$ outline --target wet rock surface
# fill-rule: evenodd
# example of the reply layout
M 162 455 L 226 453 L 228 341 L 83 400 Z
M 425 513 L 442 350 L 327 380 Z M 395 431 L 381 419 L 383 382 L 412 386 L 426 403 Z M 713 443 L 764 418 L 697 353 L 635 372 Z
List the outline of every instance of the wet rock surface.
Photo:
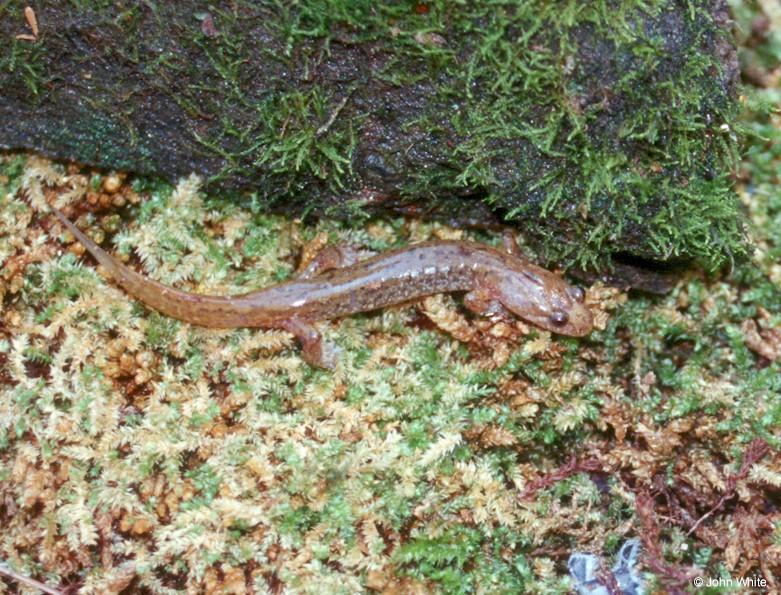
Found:
M 40 31 L 32 37 L 20 2 L 0 8 L 0 147 L 33 150 L 60 159 L 173 180 L 196 171 L 211 189 L 252 194 L 263 209 L 351 218 L 360 213 L 400 212 L 439 217 L 462 224 L 495 225 L 506 219 L 525 230 L 543 259 L 601 269 L 615 252 L 661 262 L 675 256 L 714 267 L 743 248 L 736 202 L 726 176 L 735 143 L 728 124 L 735 107 L 736 63 L 722 3 L 659 2 L 646 11 L 618 1 L 608 15 L 592 7 L 568 13 L 570 8 L 464 5 L 456 9 L 445 4 L 302 2 L 293 7 L 239 1 L 220 11 L 194 2 L 96 2 L 82 8 L 46 0 L 34 6 Z

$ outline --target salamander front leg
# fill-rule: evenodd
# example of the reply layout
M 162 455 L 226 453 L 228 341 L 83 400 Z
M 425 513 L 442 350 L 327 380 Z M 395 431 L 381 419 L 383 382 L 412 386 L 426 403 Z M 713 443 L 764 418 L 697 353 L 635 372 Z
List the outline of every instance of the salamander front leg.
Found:
M 300 279 L 308 279 L 319 275 L 329 270 L 351 266 L 361 259 L 359 250 L 352 246 L 345 244 L 337 245 L 328 246 L 321 250 L 305 267 L 298 271 L 296 277 Z
M 505 229 L 502 234 L 502 238 L 503 246 L 506 252 L 516 257 L 526 259 L 522 252 L 518 244 L 514 234 L 510 229 Z
M 298 318 L 292 318 L 282 324 L 284 329 L 296 336 L 302 346 L 302 355 L 305 361 L 313 366 L 331 370 L 335 368 L 338 360 L 338 348 L 330 342 L 324 340 L 320 332 L 310 323 Z
M 476 314 L 483 316 L 498 316 L 510 318 L 510 314 L 500 302 L 484 289 L 477 288 L 467 293 L 464 297 L 464 304 L 468 309 Z

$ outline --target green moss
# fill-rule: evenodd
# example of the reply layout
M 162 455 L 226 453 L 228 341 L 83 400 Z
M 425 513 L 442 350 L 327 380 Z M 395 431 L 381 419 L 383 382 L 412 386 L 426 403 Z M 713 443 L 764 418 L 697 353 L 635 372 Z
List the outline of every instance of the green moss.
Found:
M 457 145 L 446 169 L 428 168 L 412 172 L 402 191 L 411 198 L 467 188 L 487 188 L 489 202 L 507 211 L 509 220 L 556 220 L 568 233 L 551 233 L 536 239 L 545 259 L 580 265 L 602 265 L 612 245 L 623 244 L 629 251 L 646 249 L 653 258 L 692 257 L 712 268 L 745 252 L 738 208 L 725 173 L 735 167 L 736 137 L 728 132 L 711 140 L 705 132 L 715 122 L 733 123 L 736 109 L 720 96 L 711 102 L 706 91 L 719 64 L 697 50 L 680 57 L 653 29 L 638 38 L 638 10 L 656 16 L 665 8 L 662 1 L 639 7 L 634 3 L 583 7 L 579 2 L 546 11 L 535 5 L 467 6 L 455 13 L 435 1 L 426 15 L 394 14 L 393 26 L 399 31 L 398 59 L 389 61 L 384 74 L 396 84 L 412 84 L 423 71 L 441 80 L 432 112 L 407 123 L 407 130 L 444 131 L 439 112 L 455 101 L 461 103 L 445 125 L 464 139 Z M 570 37 L 575 23 L 589 23 L 606 34 L 618 54 L 619 80 L 607 91 L 632 108 L 632 115 L 616 118 L 617 130 L 604 130 L 604 101 L 582 109 L 575 106 L 589 93 L 587 76 L 566 70 L 577 66 L 581 40 Z M 412 33 L 467 30 L 472 39 L 467 62 L 447 49 L 409 41 Z M 691 5 L 688 35 L 711 44 L 714 34 L 709 15 L 700 7 Z M 502 164 L 509 143 L 526 142 L 522 163 Z M 634 226 L 649 225 L 647 246 L 631 246 Z M 398 64 L 403 60 L 415 60 L 421 67 L 409 70 L 411 79 L 398 79 Z M 641 161 L 630 161 L 630 145 L 647 146 Z M 361 13 L 363 32 L 374 26 L 383 34 L 384 26 Z M 670 79 L 670 60 L 682 60 L 684 66 Z M 305 32 L 320 36 L 329 27 L 321 25 Z M 542 28 L 557 32 L 555 41 L 547 41 Z M 701 160 L 707 152 L 713 160 L 703 172 Z M 533 200 L 517 201 L 516 194 L 533 194 Z M 560 166 L 550 169 L 550 158 L 560 161 Z M 541 177 L 538 173 L 544 160 L 547 168 Z M 503 168 L 515 169 L 509 180 Z M 530 236 L 540 233 L 531 225 Z
M 403 546 L 396 554 L 397 563 L 413 565 L 417 577 L 435 581 L 448 593 L 471 593 L 475 590 L 474 577 L 464 580 L 468 575 L 465 571 L 466 564 L 471 562 L 480 549 L 482 539 L 479 531 L 458 526 L 444 532 L 440 537 L 418 537 Z
M 13 38 L 0 41 L 0 71 L 8 74 L 7 81 L 9 89 L 22 87 L 27 90 L 26 97 L 31 98 L 34 105 L 38 103 L 45 92 L 46 74 L 44 63 L 44 48 L 40 45 L 29 41 L 19 40 Z M 0 18 L 8 18 L 1 8 L 0 10 Z

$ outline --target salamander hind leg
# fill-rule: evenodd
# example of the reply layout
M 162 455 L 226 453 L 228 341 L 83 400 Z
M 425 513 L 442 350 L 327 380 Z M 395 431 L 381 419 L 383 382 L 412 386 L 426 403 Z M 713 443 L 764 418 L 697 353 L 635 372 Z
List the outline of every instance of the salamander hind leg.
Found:
M 305 361 L 313 366 L 331 370 L 335 368 L 338 360 L 339 349 L 333 344 L 323 339 L 321 333 L 310 323 L 304 320 L 297 318 L 291 318 L 282 325 L 284 329 L 293 334 L 300 342 L 302 346 L 302 355 Z
M 297 272 L 296 277 L 300 279 L 308 279 L 321 274 L 329 270 L 351 266 L 361 260 L 361 255 L 359 250 L 353 246 L 345 244 L 328 246 L 317 253 L 311 261 Z

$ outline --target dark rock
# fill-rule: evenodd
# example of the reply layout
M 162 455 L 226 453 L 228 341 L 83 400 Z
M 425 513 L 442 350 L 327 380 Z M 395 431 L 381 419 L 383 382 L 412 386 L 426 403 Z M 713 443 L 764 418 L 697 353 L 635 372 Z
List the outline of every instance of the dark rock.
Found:
M 32 149 L 52 157 L 173 180 L 194 171 L 207 178 L 210 189 L 250 193 L 269 210 L 348 217 L 357 212 L 410 212 L 470 224 L 496 224 L 505 218 L 524 229 L 544 259 L 600 269 L 618 252 L 649 260 L 688 259 L 713 267 L 745 251 L 738 207 L 727 177 L 737 145 L 730 126 L 735 110 L 737 63 L 722 2 L 655 2 L 648 11 L 631 2 L 593 3 L 453 4 L 442 1 L 423 4 L 337 0 L 305 0 L 290 4 L 240 0 L 206 10 L 202 2 L 96 1 L 80 10 L 57 0 L 42 0 L 35 5 L 40 31 L 36 41 L 15 38 L 28 33 L 21 1 L 0 6 L 0 147 Z

